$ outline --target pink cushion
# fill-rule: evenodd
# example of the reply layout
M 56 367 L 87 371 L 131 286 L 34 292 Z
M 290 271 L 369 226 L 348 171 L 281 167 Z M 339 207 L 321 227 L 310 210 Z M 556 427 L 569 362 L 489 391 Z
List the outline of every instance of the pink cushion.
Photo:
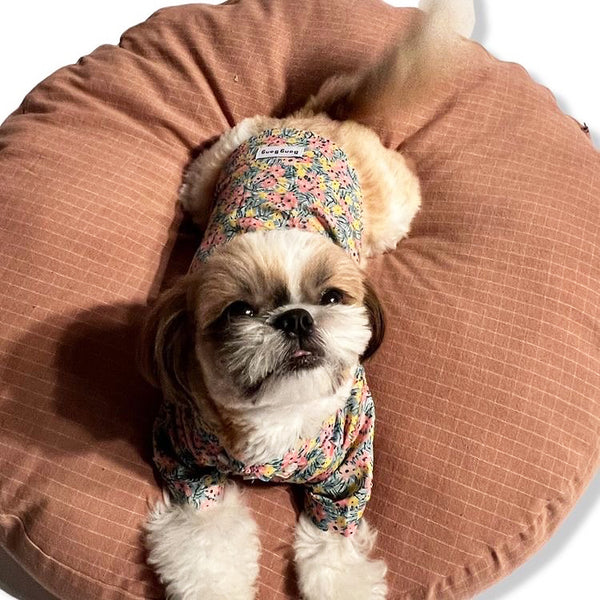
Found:
M 176 200 L 182 172 L 194 149 L 246 116 L 295 108 L 327 75 L 373 61 L 416 13 L 374 0 L 278 0 L 243 0 L 216 7 L 195 5 L 166 9 L 124 34 L 120 47 L 105 46 L 40 84 L 0 129 L 2 313 L 0 424 L 0 540 L 49 589 L 64 600 L 162 597 L 162 591 L 145 564 L 140 532 L 150 502 L 160 495 L 150 461 L 150 429 L 158 397 L 135 372 L 133 348 L 137 321 L 166 280 L 184 272 L 198 241 L 197 233 L 181 229 Z M 366 516 L 380 530 L 379 551 L 389 564 L 390 599 L 457 598 L 470 597 L 520 564 L 546 540 L 575 502 L 598 465 L 600 422 L 600 351 L 597 343 L 600 270 L 599 156 L 576 122 L 560 113 L 552 96 L 516 65 L 500 63 L 474 44 L 470 62 L 456 85 L 413 110 L 399 111 L 393 126 L 379 133 L 390 147 L 400 148 L 416 162 L 424 193 L 424 205 L 410 237 L 395 252 L 374 260 L 368 269 L 388 309 L 388 339 L 367 369 L 377 408 L 375 488 Z M 259 598 L 292 598 L 297 595 L 289 559 L 296 510 L 288 487 L 253 485 L 245 493 L 260 525 L 263 546 Z

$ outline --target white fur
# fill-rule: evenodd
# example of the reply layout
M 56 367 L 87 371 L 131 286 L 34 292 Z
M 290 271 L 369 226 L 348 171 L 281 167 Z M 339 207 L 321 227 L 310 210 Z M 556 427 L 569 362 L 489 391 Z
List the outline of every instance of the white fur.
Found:
M 306 382 L 302 388 L 295 390 L 284 382 L 281 384 L 280 402 L 248 412 L 248 423 L 255 428 L 248 436 L 243 454 L 238 458 L 248 464 L 261 464 L 280 458 L 296 444 L 299 439 L 310 439 L 315 437 L 326 418 L 337 412 L 346 402 L 350 393 L 352 379 L 348 380 L 333 394 L 322 396 L 311 395 L 310 383 L 318 383 L 319 369 L 316 369 L 315 378 Z
M 166 501 L 155 506 L 146 525 L 146 541 L 149 552 L 148 563 L 153 566 L 165 586 L 168 597 L 180 600 L 250 600 L 254 598 L 260 548 L 256 525 L 245 506 L 241 503 L 239 491 L 234 485 L 227 485 L 222 503 L 214 507 L 200 511 L 189 505 L 176 505 Z
M 300 517 L 296 530 L 296 537 L 294 545 L 295 559 L 299 588 L 304 600 L 383 600 L 387 593 L 387 585 L 385 581 L 386 565 L 382 560 L 372 560 L 367 557 L 376 542 L 376 532 L 370 529 L 364 518 L 357 531 L 351 537 L 345 537 L 336 532 L 326 532 L 318 529 L 304 513 Z

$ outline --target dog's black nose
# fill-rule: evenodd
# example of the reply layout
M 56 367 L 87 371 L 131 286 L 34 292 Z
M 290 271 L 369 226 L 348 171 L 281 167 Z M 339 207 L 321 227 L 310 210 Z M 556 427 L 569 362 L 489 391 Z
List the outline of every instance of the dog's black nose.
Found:
M 312 332 L 314 322 L 310 313 L 304 309 L 291 309 L 279 315 L 273 323 L 274 327 L 281 330 L 291 336 L 305 337 Z

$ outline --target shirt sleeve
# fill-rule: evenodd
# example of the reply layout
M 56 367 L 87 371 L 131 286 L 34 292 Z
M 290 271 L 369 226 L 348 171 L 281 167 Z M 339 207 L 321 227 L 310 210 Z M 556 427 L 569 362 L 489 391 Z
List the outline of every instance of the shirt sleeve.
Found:
M 371 494 L 373 475 L 373 453 L 374 409 L 369 393 L 368 402 L 363 407 L 356 434 L 348 448 L 344 458 L 336 470 L 323 480 L 306 486 L 305 510 L 317 527 L 325 531 L 335 531 L 349 537 L 357 528 Z
M 198 461 L 194 453 L 186 443 L 186 432 L 183 425 L 185 418 L 181 418 L 178 407 L 164 403 L 155 422 L 153 436 L 154 462 L 161 479 L 173 499 L 179 503 L 190 503 L 201 509 L 209 507 L 220 501 L 223 496 L 226 476 L 218 471 L 214 466 L 202 466 Z

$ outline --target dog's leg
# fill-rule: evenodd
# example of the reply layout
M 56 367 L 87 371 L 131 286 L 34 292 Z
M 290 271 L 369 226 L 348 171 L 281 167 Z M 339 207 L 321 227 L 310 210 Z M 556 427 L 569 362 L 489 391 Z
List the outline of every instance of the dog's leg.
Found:
M 191 216 L 193 220 L 201 229 L 205 228 L 213 207 L 215 186 L 224 164 L 234 150 L 244 141 L 263 130 L 273 126 L 277 121 L 271 117 L 256 116 L 245 119 L 223 134 L 216 142 L 193 161 L 188 167 L 179 194 L 179 201 L 183 210 Z
M 256 525 L 240 498 L 240 493 L 234 485 L 229 485 L 225 490 L 223 501 L 211 508 L 199 510 L 190 505 L 179 505 L 168 502 L 157 505 L 152 512 L 146 525 L 148 555 L 148 563 L 155 568 L 166 588 L 167 596 L 179 600 L 197 600 L 206 598 L 212 600 L 250 600 L 254 598 L 260 548 Z
M 297 526 L 294 546 L 299 588 L 304 600 L 384 600 L 387 592 L 385 577 L 387 568 L 383 561 L 370 559 L 368 555 L 375 542 L 376 534 L 363 519 L 357 531 L 351 537 L 345 537 L 336 532 L 326 532 L 317 528 L 306 515 L 302 514 Z

